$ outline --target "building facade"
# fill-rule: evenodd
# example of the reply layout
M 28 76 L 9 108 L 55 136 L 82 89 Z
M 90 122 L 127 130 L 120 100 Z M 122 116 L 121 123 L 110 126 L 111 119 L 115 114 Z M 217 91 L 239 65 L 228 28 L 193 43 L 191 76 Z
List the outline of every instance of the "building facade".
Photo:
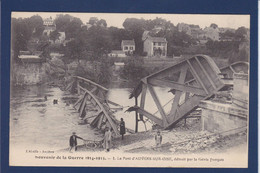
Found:
M 206 27 L 204 30 L 205 34 L 204 34 L 206 38 L 208 38 L 214 41 L 219 41 L 220 37 L 219 36 L 219 31 L 218 27 L 214 28 L 215 27 Z
M 135 44 L 134 40 L 122 40 L 121 45 L 121 47 L 122 51 L 126 53 L 127 54 L 133 54 L 133 53 L 135 50 Z
M 147 37 L 144 41 L 144 49 L 143 49 L 147 54 L 147 56 L 155 56 L 166 57 L 167 55 L 167 43 L 166 38 L 160 37 Z
M 44 19 L 43 23 L 44 27 L 43 35 L 44 34 L 46 34 L 48 37 L 50 34 L 50 33 L 56 30 L 56 25 L 53 19 L 52 18 L 51 16 L 50 18 Z

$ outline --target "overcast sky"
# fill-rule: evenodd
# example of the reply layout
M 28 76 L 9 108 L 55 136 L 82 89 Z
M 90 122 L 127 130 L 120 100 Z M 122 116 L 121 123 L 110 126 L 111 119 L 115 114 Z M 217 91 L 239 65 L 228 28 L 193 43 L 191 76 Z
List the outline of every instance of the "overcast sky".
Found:
M 108 27 L 113 26 L 120 28 L 123 28 L 122 24 L 126 18 L 135 18 L 154 19 L 157 17 L 165 19 L 171 21 L 175 26 L 179 23 L 183 23 L 199 25 L 202 28 L 208 26 L 212 23 L 216 24 L 220 27 L 227 27 L 236 29 L 242 26 L 249 28 L 250 26 L 250 15 L 216 15 L 182 14 L 151 14 L 117 13 L 60 13 L 38 12 L 12 12 L 12 17 L 18 18 L 21 17 L 23 18 L 30 17 L 37 14 L 41 16 L 43 19 L 51 16 L 54 20 L 57 14 L 68 14 L 72 16 L 80 18 L 85 25 L 88 21 L 90 17 L 97 17 L 98 19 L 102 19 L 106 20 Z

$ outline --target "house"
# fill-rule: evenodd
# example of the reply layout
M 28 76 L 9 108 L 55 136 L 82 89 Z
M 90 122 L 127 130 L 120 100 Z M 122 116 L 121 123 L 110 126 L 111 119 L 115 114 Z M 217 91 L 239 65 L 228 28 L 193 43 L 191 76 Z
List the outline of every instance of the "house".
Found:
M 189 35 L 191 35 L 191 29 L 189 25 L 184 23 L 179 23 L 177 26 L 177 28 L 179 32 L 183 32 Z
M 122 58 L 126 57 L 126 53 L 124 51 L 120 50 L 112 50 L 111 53 L 108 54 L 108 56 L 113 57 L 117 57 Z
M 54 19 L 53 21 L 51 16 L 50 18 L 44 19 L 43 23 L 44 27 L 44 28 L 43 34 L 47 34 L 45 35 L 49 36 L 51 32 L 56 30 L 56 25 L 54 21 Z
M 161 31 L 165 30 L 165 27 L 160 25 L 158 25 L 154 26 L 154 28 L 152 30 L 152 32 L 156 34 L 160 32 Z
M 125 54 L 133 54 L 133 53 L 135 50 L 135 44 L 134 40 L 122 40 L 121 44 L 121 48 L 124 53 L 125 51 Z
M 191 33 L 190 31 L 190 36 L 195 39 L 198 39 L 200 34 L 204 33 L 203 32 L 203 30 L 198 26 L 200 25 L 189 25 L 190 29 Z
M 149 37 L 151 36 L 147 37 L 144 41 L 144 49 L 143 49 L 147 54 L 147 56 L 155 56 L 166 57 L 167 55 L 167 43 L 166 38 L 160 37 Z
M 218 27 L 213 27 L 209 26 L 211 27 L 206 27 L 204 30 L 205 34 L 204 34 L 206 38 L 208 38 L 214 41 L 219 41 L 220 37 L 219 36 L 219 31 Z

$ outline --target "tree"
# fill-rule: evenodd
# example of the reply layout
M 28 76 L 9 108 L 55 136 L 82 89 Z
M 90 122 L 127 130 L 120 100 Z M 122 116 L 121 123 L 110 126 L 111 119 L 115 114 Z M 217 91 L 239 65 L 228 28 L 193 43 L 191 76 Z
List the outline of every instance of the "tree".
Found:
M 89 50 L 92 52 L 93 52 L 92 57 L 94 58 L 98 58 L 103 56 L 110 52 L 111 48 L 111 45 L 112 41 L 111 36 L 106 28 L 99 26 L 92 26 L 91 28 L 86 31 L 87 32 L 87 36 L 86 40 L 89 44 L 87 45 Z
M 144 68 L 144 62 L 143 58 L 137 57 L 132 57 L 125 65 L 121 73 L 120 74 L 121 77 L 125 79 L 130 80 L 136 83 L 137 82 L 144 77 L 148 75 L 148 71 Z
M 108 30 L 110 37 L 111 35 L 111 40 L 112 40 L 110 44 L 111 45 L 111 49 L 114 50 L 120 50 L 121 48 L 121 41 L 124 40 L 129 40 L 133 39 L 130 34 L 130 32 L 124 29 L 113 27 L 109 27 Z
M 77 60 L 79 62 L 80 59 L 87 58 L 86 55 L 87 50 L 87 46 L 84 38 L 86 37 L 82 34 L 84 33 L 79 33 L 79 36 L 75 39 L 74 39 L 67 44 L 67 46 L 65 50 L 65 61 L 69 62 L 70 61 Z
M 210 27 L 215 29 L 218 28 L 218 25 L 214 23 L 213 22 L 210 26 Z
M 136 50 L 137 54 L 141 55 L 143 51 L 143 46 L 142 35 L 145 30 L 146 27 L 145 26 L 146 23 L 144 19 L 128 18 L 124 21 L 123 25 L 125 29 L 128 32 L 131 39 L 134 39 L 135 43 Z
M 56 30 L 59 32 L 65 32 L 66 34 L 66 39 L 75 38 L 80 29 L 81 29 L 82 21 L 78 18 L 68 15 L 69 14 L 64 15 L 60 14 L 62 15 L 57 15 L 56 20 L 55 18 Z
M 90 18 L 88 23 L 92 25 L 93 25 L 97 24 L 98 20 L 98 18 L 96 17 L 90 17 Z
M 67 39 L 74 38 L 76 37 L 81 28 L 82 23 L 83 24 L 81 20 L 78 18 L 72 18 L 72 19 L 69 23 L 65 29 L 66 37 Z
M 104 19 L 100 19 L 102 20 L 97 21 L 97 26 L 100 26 L 107 27 L 107 24 L 105 20 Z
M 94 60 L 102 57 L 108 53 L 109 53 L 111 49 L 111 45 L 113 42 L 111 38 L 111 36 L 108 29 L 104 27 L 100 26 L 92 26 L 91 28 L 87 29 L 87 30 L 83 28 L 78 31 L 74 39 L 67 44 L 66 57 L 70 57 L 71 59 L 75 59 L 79 60 L 81 59 Z
M 52 31 L 49 36 L 49 38 L 55 42 L 55 40 L 57 40 L 59 38 L 60 34 L 57 30 L 53 31 Z
M 246 39 L 247 33 L 247 29 L 244 27 L 239 27 L 235 32 L 236 38 L 242 40 L 240 41 L 245 41 Z
M 218 34 L 220 35 L 220 38 L 224 39 L 233 38 L 235 41 L 236 36 L 237 35 L 233 32 L 229 30 L 228 30 L 223 33 Z
M 27 44 L 32 35 L 32 29 L 29 24 L 29 18 L 24 19 L 20 18 L 19 19 L 13 18 L 11 20 L 11 35 L 12 35 L 11 39 L 11 43 L 12 49 L 14 53 L 14 60 L 15 62 L 19 62 L 18 56 L 20 51 L 23 50 L 27 50 Z
M 70 22 L 72 18 L 73 17 L 67 14 L 66 15 L 60 14 L 58 14 L 60 15 L 57 15 L 54 21 L 56 25 L 56 29 L 61 32 L 65 32 L 66 29 Z
M 35 15 L 29 18 L 29 26 L 33 29 L 32 36 L 35 37 L 40 37 L 42 35 L 44 28 L 43 24 L 43 20 L 39 15 Z

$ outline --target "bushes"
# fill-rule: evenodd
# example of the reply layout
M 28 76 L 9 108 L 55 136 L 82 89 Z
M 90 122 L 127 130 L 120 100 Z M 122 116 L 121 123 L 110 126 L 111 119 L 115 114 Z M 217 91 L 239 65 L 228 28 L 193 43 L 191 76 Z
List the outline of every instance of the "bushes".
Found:
M 149 74 L 148 72 L 144 67 L 144 61 L 142 57 L 139 57 L 135 56 L 137 57 L 132 57 L 125 65 L 121 73 L 120 74 L 121 77 L 125 79 L 130 80 L 134 82 L 136 82 L 138 81 L 142 78 L 148 75 Z

